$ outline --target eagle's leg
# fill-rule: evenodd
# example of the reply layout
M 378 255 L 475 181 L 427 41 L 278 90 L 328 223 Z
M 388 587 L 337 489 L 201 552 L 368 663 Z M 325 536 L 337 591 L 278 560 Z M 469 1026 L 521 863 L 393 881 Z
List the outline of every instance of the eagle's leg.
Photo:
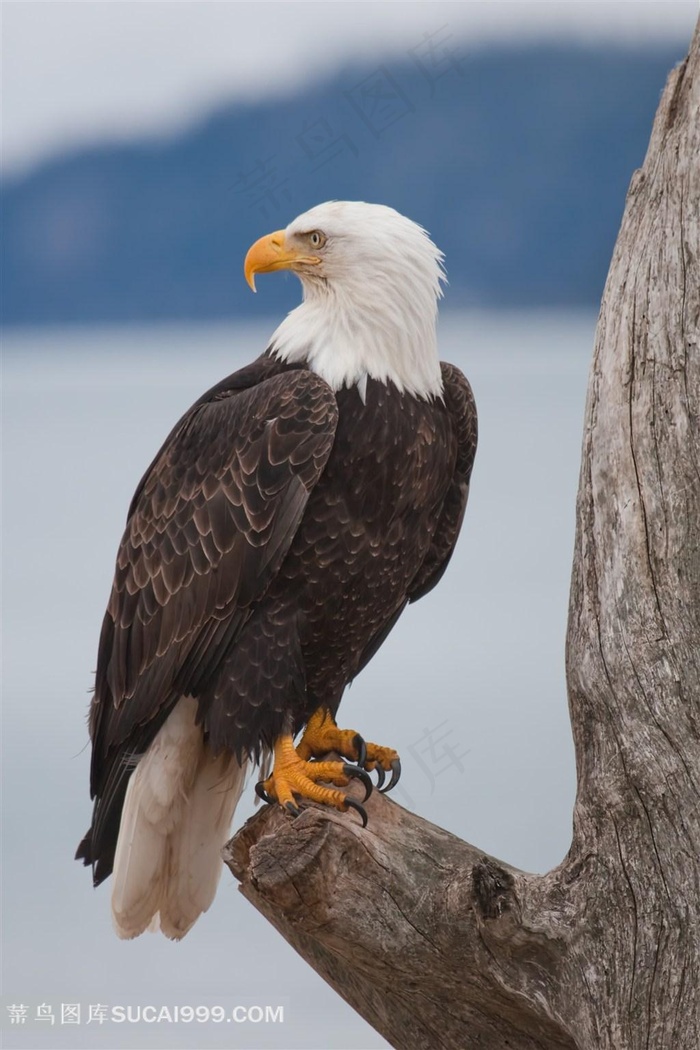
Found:
M 306 761 L 299 756 L 291 734 L 286 734 L 278 738 L 274 746 L 274 762 L 272 774 L 256 786 L 257 793 L 266 801 L 276 801 L 284 808 L 296 815 L 300 812 L 296 803 L 296 797 L 309 799 L 343 811 L 352 808 L 359 812 L 365 827 L 368 822 L 364 807 L 341 791 L 320 785 L 318 781 L 332 783 L 338 787 L 348 785 L 351 778 L 361 778 L 366 790 L 364 802 L 372 792 L 372 783 L 367 773 L 355 766 L 338 761 L 318 762 Z
M 392 789 L 398 781 L 401 773 L 401 765 L 398 753 L 393 749 L 367 742 L 354 730 L 340 730 L 328 708 L 319 707 L 312 716 L 297 747 L 297 752 L 302 759 L 319 758 L 331 751 L 335 751 L 352 760 L 368 771 L 376 770 L 378 779 L 377 787 L 386 792 Z M 384 790 L 385 772 L 391 772 L 390 782 Z

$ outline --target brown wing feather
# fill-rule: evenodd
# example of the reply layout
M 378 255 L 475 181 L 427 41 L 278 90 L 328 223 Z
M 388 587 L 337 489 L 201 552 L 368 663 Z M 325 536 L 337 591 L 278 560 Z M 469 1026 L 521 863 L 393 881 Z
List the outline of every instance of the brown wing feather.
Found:
M 444 386 L 444 398 L 457 438 L 458 449 L 453 480 L 446 496 L 440 520 L 429 551 L 413 583 L 408 596 L 410 602 L 415 602 L 425 595 L 439 582 L 449 563 L 461 528 L 468 498 L 470 479 L 478 442 L 478 429 L 476 405 L 471 387 L 467 379 L 456 366 L 443 362 L 441 366 Z
M 198 402 L 171 434 L 137 490 L 117 558 L 115 578 L 102 630 L 90 722 L 93 741 L 91 792 L 98 797 L 90 845 L 82 853 L 87 862 L 97 854 L 96 841 L 115 814 L 110 813 L 128 779 L 130 756 L 147 748 L 175 700 L 185 693 L 196 693 L 217 669 L 255 603 L 264 594 L 289 548 L 310 494 L 324 467 L 333 443 L 338 411 L 333 393 L 325 383 L 307 370 L 292 370 L 269 378 L 246 389 L 220 390 L 211 399 Z

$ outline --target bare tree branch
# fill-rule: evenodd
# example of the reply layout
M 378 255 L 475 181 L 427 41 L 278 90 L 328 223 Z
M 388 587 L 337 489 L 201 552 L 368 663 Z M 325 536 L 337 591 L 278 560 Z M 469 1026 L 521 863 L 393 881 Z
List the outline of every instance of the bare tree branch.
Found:
M 700 1046 L 700 24 L 687 59 L 671 75 L 661 100 L 644 166 L 634 175 L 602 303 L 587 402 L 567 647 L 569 700 L 577 755 L 578 783 L 572 847 L 563 864 L 545 876 L 531 876 L 507 866 L 376 794 L 368 802 L 369 826 L 363 831 L 353 819 L 312 807 L 295 820 L 271 808 L 251 819 L 227 847 L 227 861 L 247 897 L 317 971 L 396 1048 L 581 1048 L 695 1050 Z

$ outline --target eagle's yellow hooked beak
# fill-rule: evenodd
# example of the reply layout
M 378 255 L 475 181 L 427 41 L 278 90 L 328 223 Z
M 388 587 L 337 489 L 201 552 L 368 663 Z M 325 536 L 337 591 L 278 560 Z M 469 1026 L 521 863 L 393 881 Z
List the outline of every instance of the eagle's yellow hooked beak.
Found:
M 285 230 L 279 230 L 261 238 L 252 245 L 245 258 L 244 269 L 245 279 L 255 293 L 255 274 L 260 273 L 265 273 L 283 269 L 295 269 L 300 265 L 317 265 L 321 261 L 318 257 L 306 254 L 303 250 L 287 245 Z

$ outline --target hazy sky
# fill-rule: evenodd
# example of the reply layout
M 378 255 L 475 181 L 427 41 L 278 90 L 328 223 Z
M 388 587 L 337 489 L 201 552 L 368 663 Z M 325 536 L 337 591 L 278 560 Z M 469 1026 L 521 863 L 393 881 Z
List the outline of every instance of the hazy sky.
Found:
M 347 59 L 405 53 L 444 26 L 463 44 L 565 35 L 586 40 L 601 38 L 639 42 L 664 37 L 689 39 L 698 9 L 697 0 L 641 2 L 503 2 L 450 3 L 442 2 L 255 2 L 81 2 L 10 0 L 2 3 L 2 162 L 6 170 L 18 170 L 58 148 L 99 138 L 170 131 L 222 98 L 259 96 L 328 72 Z

